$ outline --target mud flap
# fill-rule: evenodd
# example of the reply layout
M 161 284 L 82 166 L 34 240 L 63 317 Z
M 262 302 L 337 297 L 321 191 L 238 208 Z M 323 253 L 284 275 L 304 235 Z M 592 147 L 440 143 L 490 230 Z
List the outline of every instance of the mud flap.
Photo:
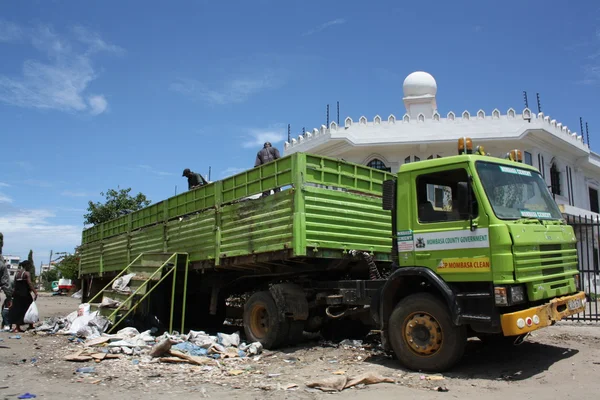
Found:
M 307 299 L 303 289 L 299 285 L 287 283 L 275 284 L 270 289 L 271 294 L 280 312 L 279 317 L 281 321 L 289 319 L 297 321 L 303 321 L 308 319 L 309 313 L 309 308 Z

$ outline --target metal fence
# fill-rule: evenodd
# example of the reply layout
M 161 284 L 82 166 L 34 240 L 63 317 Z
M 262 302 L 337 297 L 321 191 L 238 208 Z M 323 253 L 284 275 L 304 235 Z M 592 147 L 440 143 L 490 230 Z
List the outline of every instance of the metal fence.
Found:
M 567 216 L 567 223 L 573 227 L 577 239 L 578 259 L 578 266 L 580 273 L 580 289 L 585 291 L 587 299 L 587 303 L 585 312 L 569 317 L 570 320 L 585 321 L 600 321 L 599 300 L 600 302 L 600 267 L 599 258 L 600 218 Z

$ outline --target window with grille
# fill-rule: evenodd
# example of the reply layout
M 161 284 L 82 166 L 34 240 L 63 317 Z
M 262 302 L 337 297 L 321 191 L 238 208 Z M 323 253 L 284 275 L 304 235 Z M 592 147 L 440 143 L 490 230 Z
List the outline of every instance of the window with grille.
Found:
M 553 163 L 550 169 L 551 187 L 552 193 L 556 195 L 561 195 L 560 178 L 560 173 L 556 163 Z
M 372 159 L 367 165 L 368 167 L 384 171 L 391 172 L 391 168 L 387 167 L 384 162 L 378 159 Z

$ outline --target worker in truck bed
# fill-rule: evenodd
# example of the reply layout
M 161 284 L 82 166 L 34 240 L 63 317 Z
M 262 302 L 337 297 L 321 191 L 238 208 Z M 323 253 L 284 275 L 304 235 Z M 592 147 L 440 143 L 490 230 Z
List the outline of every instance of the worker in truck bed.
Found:
M 193 172 L 188 168 L 186 168 L 183 172 L 182 176 L 187 177 L 188 181 L 188 190 L 190 190 L 208 184 L 208 182 L 203 178 L 201 174 Z
M 265 142 L 263 148 L 257 154 L 255 162 L 255 167 L 271 162 L 280 158 L 280 154 L 277 148 L 273 147 L 270 142 Z M 267 196 L 270 195 L 270 190 L 263 192 L 263 196 Z M 275 188 L 274 191 L 276 193 L 280 191 L 280 188 Z

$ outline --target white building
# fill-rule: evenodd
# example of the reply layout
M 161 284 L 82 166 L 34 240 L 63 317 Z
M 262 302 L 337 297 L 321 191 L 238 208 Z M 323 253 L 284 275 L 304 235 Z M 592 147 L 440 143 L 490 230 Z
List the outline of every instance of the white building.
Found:
M 591 151 L 581 135 L 572 131 L 565 125 L 554 118 L 540 113 L 536 115 L 529 109 L 518 111 L 512 108 L 503 112 L 498 109 L 490 110 L 458 110 L 442 115 L 438 112 L 436 99 L 437 83 L 429 73 L 419 71 L 411 74 L 405 79 L 403 86 L 405 111 L 401 111 L 396 115 L 352 118 L 348 116 L 340 127 L 334 122 L 285 143 L 284 153 L 307 152 L 341 159 L 395 172 L 405 163 L 457 154 L 457 141 L 459 137 L 471 137 L 475 145 L 483 145 L 487 153 L 496 156 L 503 156 L 512 149 L 519 149 L 523 151 L 525 162 L 538 168 L 564 214 L 575 216 L 599 217 L 600 155 Z M 594 250 L 594 264 L 590 263 L 591 268 L 598 270 L 598 233 L 590 235 L 590 248 Z
M 49 263 L 51 264 L 41 264 L 40 273 L 48 272 L 49 271 L 56 268 L 56 263 L 54 262 Z
M 6 255 L 2 255 L 4 262 L 8 269 L 10 278 L 12 281 L 14 278 L 14 276 L 17 271 L 18 270 L 21 259 L 19 256 Z

